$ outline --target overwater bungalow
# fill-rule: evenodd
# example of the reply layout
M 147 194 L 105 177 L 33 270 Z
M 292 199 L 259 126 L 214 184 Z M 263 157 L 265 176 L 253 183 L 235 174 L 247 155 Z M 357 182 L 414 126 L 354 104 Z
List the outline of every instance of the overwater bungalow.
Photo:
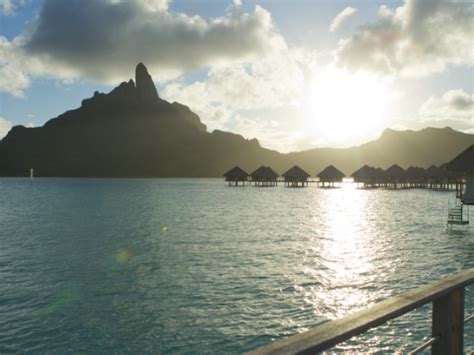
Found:
M 426 169 L 425 174 L 427 187 L 431 189 L 435 188 L 436 189 L 441 189 L 443 183 L 447 183 L 447 176 L 445 171 L 441 167 L 437 167 L 433 165 Z
M 385 178 L 386 178 L 385 171 L 381 168 L 376 168 L 374 174 L 375 172 L 375 176 L 374 178 L 376 187 L 384 186 L 386 185 Z
M 424 168 L 411 166 L 405 171 L 405 182 L 409 188 L 410 187 L 419 188 L 424 187 L 424 183 L 426 182 L 425 172 L 426 172 Z
M 354 179 L 354 183 L 361 184 L 365 187 L 373 187 L 377 184 L 379 172 L 374 168 L 367 165 L 364 165 L 350 176 Z
M 446 165 L 445 169 L 449 175 L 452 174 L 460 179 L 456 183 L 456 197 L 457 201 L 454 207 L 448 210 L 448 225 L 457 224 L 465 225 L 469 223 L 469 216 L 468 207 L 466 207 L 466 212 L 465 214 L 464 206 L 474 205 L 474 145 L 472 145 L 461 153 Z
M 285 181 L 285 186 L 290 187 L 301 187 L 308 186 L 308 179 L 310 175 L 298 166 L 296 165 L 290 169 L 283 174 L 281 175 L 284 177 Z
M 456 183 L 457 196 L 462 200 L 463 204 L 470 205 L 474 205 L 474 145 L 472 145 L 461 153 L 446 165 L 446 170 L 447 172 L 459 177 L 459 182 Z
M 448 168 L 448 163 L 446 163 L 440 166 L 443 170 L 445 175 L 443 181 L 442 188 L 445 189 L 449 190 L 463 179 L 463 172 L 457 171 L 458 170 L 453 170 Z
M 465 177 L 468 176 L 474 175 L 474 144 L 468 148 L 461 153 L 448 163 L 446 165 L 445 170 Z
M 444 171 L 441 168 L 434 165 L 431 165 L 430 167 L 426 169 L 425 174 L 426 177 L 430 178 L 435 179 L 443 175 Z
M 225 177 L 225 181 L 227 181 L 229 186 L 239 186 L 239 183 L 242 183 L 242 187 L 243 186 L 248 182 L 249 174 L 242 169 L 238 166 L 235 166 L 235 167 L 226 172 L 223 176 Z
M 335 187 L 336 183 L 340 184 L 345 176 L 346 175 L 332 165 L 330 165 L 320 172 L 317 176 L 319 179 L 318 186 L 325 187 Z
M 403 168 L 396 164 L 395 164 L 390 167 L 384 172 L 386 186 L 389 187 L 396 189 L 401 187 L 405 187 L 405 172 Z
M 251 181 L 253 181 L 255 186 L 263 187 L 276 186 L 277 184 L 277 179 L 279 175 L 273 169 L 269 167 L 262 166 L 260 167 L 250 174 L 251 177 Z

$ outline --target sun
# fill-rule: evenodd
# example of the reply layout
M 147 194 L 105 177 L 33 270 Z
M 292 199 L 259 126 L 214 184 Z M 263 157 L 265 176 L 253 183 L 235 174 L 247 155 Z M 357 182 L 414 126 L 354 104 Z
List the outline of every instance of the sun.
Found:
M 306 125 L 307 135 L 318 136 L 323 143 L 347 145 L 361 142 L 377 135 L 383 128 L 388 118 L 390 111 L 390 104 L 394 95 L 390 89 L 390 82 L 367 72 L 359 72 L 353 73 L 345 70 L 333 68 L 328 68 L 314 74 L 308 92 L 306 100 Z

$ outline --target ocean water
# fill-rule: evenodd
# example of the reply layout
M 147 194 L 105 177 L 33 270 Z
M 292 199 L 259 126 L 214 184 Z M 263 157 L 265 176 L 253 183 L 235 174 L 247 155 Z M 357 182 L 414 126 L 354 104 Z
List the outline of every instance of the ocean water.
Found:
M 337 189 L 320 189 L 315 186 L 303 189 L 239 187 L 227 187 L 223 181 L 214 179 L 40 179 L 0 179 L 0 352 L 81 353 L 241 353 L 308 329 L 328 320 L 339 318 L 389 297 L 474 266 L 474 227 L 446 229 L 447 207 L 454 193 L 422 190 L 361 190 L 348 186 Z M 426 306 L 338 346 L 332 351 L 410 351 L 430 337 L 431 307 Z M 474 351 L 474 321 L 465 328 L 465 351 Z M 466 314 L 474 314 L 474 285 L 466 290 Z M 474 225 L 474 208 L 470 218 Z

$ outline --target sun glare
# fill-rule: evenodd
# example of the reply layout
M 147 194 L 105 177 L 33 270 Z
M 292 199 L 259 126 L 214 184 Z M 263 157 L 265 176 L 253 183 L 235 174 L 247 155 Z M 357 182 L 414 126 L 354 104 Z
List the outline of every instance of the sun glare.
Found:
M 322 137 L 325 143 L 332 144 L 336 143 L 348 145 L 361 142 L 374 136 L 382 130 L 388 117 L 390 102 L 394 96 L 389 87 L 389 82 L 371 74 L 363 72 L 353 73 L 343 70 L 330 68 L 314 74 L 306 100 L 306 128 L 309 135 Z

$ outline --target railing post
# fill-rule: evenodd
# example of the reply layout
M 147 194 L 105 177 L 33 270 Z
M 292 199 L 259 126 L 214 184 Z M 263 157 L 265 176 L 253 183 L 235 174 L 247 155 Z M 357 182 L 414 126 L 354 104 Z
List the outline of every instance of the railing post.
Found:
M 460 287 L 452 291 L 448 294 L 433 301 L 432 328 L 432 336 L 439 338 L 432 346 L 432 355 L 450 354 L 454 355 L 463 353 L 464 317 L 464 287 Z

